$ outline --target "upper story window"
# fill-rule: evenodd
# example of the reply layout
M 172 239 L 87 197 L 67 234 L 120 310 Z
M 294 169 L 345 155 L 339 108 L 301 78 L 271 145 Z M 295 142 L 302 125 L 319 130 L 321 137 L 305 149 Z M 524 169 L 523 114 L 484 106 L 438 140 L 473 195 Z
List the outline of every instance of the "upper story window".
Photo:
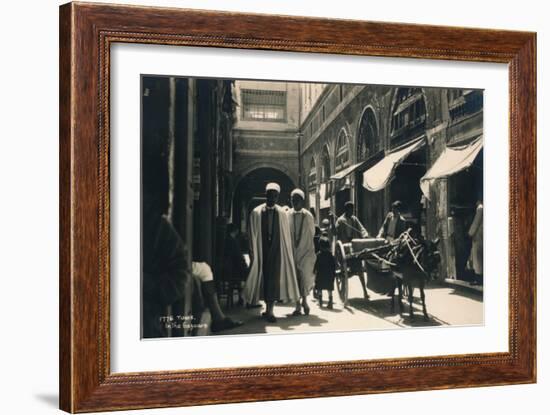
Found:
M 378 148 L 379 144 L 376 121 L 373 110 L 369 108 L 370 109 L 365 110 L 362 116 L 358 133 L 357 142 L 357 160 L 362 161 L 367 160 L 370 156 L 374 155 Z
M 350 159 L 349 156 L 349 148 L 346 133 L 342 130 L 339 135 L 337 143 L 336 151 L 335 166 L 335 171 L 337 172 L 349 166 Z
M 413 129 L 419 128 L 425 126 L 426 116 L 426 107 L 423 95 L 420 88 L 403 88 L 398 91 L 398 93 L 395 106 L 392 115 L 392 138 L 396 138 Z
M 266 90 L 259 90 L 243 89 L 241 92 L 243 120 L 256 121 L 285 122 L 287 117 L 286 110 L 286 91 Z
M 451 120 L 453 121 L 481 111 L 483 108 L 483 90 L 448 89 L 448 93 L 449 111 Z

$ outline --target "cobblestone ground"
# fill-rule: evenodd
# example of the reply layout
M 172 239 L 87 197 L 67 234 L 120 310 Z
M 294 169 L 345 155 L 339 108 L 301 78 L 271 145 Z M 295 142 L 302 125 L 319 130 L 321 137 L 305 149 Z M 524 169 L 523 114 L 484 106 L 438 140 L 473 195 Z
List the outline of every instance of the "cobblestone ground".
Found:
M 264 308 L 251 309 L 235 306 L 224 310 L 229 317 L 243 321 L 244 325 L 232 330 L 225 331 L 219 334 L 245 334 L 268 333 L 273 334 L 305 332 L 317 332 L 353 330 L 388 329 L 412 327 L 471 325 L 483 324 L 483 300 L 481 294 L 461 287 L 453 287 L 432 283 L 426 289 L 426 300 L 429 317 L 428 321 L 423 318 L 418 289 L 415 293 L 414 302 L 415 319 L 411 320 L 408 314 L 409 308 L 407 301 L 404 297 L 404 312 L 401 316 L 396 305 L 396 312 L 391 312 L 391 298 L 369 290 L 370 301 L 365 300 L 358 277 L 352 277 L 350 281 L 348 306 L 344 307 L 335 290 L 334 295 L 334 310 L 326 309 L 327 295 L 324 295 L 324 307 L 319 307 L 319 303 L 311 296 L 307 299 L 311 310 L 309 316 L 290 316 L 294 309 L 293 305 L 276 305 L 275 310 L 277 322 L 269 323 L 259 316 Z

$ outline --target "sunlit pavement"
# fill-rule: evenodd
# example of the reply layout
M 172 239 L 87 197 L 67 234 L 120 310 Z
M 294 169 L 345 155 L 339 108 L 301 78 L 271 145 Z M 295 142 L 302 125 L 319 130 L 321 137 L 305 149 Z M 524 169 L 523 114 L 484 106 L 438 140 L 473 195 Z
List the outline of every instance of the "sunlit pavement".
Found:
M 415 312 L 414 321 L 409 316 L 408 298 L 403 298 L 404 313 L 400 315 L 397 303 L 394 312 L 391 311 L 391 298 L 385 295 L 381 295 L 369 290 L 370 300 L 364 300 L 362 290 L 358 277 L 352 277 L 349 281 L 349 299 L 347 307 L 343 306 L 336 291 L 334 291 L 334 310 L 326 309 L 328 297 L 324 292 L 324 307 L 320 307 L 310 294 L 308 301 L 310 308 L 310 315 L 292 316 L 294 305 L 286 304 L 278 304 L 275 308 L 276 323 L 269 323 L 260 316 L 264 308 L 248 309 L 237 306 L 225 309 L 226 315 L 244 322 L 243 326 L 230 330 L 224 331 L 218 334 L 257 334 L 266 333 L 273 334 L 307 332 L 344 331 L 353 330 L 392 329 L 410 327 L 424 327 L 470 325 L 483 324 L 483 302 L 481 294 L 459 287 L 453 288 L 432 282 L 426 289 L 426 301 L 429 317 L 428 321 L 423 318 L 419 295 L 419 291 L 415 290 L 413 307 Z

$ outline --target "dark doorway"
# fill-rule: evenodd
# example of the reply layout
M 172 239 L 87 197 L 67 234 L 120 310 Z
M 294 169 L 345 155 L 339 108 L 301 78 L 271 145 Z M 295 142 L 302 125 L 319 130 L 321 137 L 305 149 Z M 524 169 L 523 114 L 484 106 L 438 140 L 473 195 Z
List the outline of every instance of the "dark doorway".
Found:
M 350 195 L 350 188 L 348 187 L 336 192 L 335 197 L 335 208 L 336 212 L 335 213 L 337 217 L 338 217 L 344 213 L 345 204 L 346 202 L 351 200 Z
M 449 177 L 448 187 L 449 189 L 449 213 L 453 220 L 453 237 L 452 241 L 454 245 L 456 274 L 457 279 L 468 281 L 474 281 L 474 276 L 471 271 L 467 269 L 466 265 L 471 249 L 471 240 L 468 235 L 468 231 L 474 217 L 478 198 L 483 200 L 483 149 L 477 156 L 470 167 Z
M 420 225 L 422 216 L 423 205 L 422 204 L 422 193 L 420 187 L 420 178 L 426 174 L 426 148 L 422 147 L 413 152 L 396 168 L 393 179 L 390 186 L 390 203 L 397 200 L 401 201 L 403 205 L 402 214 L 408 222 Z
M 359 219 L 371 236 L 376 236 L 382 224 L 384 217 L 384 189 L 373 193 L 362 186 L 363 172 L 357 174 L 356 184 L 357 182 L 357 215 Z

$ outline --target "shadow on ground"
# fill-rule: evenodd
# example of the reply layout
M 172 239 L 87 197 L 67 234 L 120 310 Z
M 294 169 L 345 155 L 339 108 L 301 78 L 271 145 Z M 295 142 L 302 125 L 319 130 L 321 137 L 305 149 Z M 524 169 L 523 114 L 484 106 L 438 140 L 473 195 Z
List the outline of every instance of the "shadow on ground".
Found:
M 241 326 L 231 330 L 227 330 L 219 333 L 224 335 L 247 334 L 258 334 L 267 333 L 267 327 L 272 326 L 276 326 L 281 330 L 290 332 L 296 330 L 300 325 L 303 330 L 304 326 L 313 327 L 321 327 L 329 321 L 316 315 L 317 305 L 311 305 L 311 310 L 309 315 L 293 316 L 294 307 L 291 305 L 279 305 L 275 307 L 275 313 L 278 320 L 274 323 L 270 323 L 261 316 L 262 309 L 231 308 L 225 310 L 225 314 L 230 317 L 237 320 L 241 320 L 244 324 Z M 331 310 L 338 313 L 341 310 Z
M 350 299 L 348 305 L 356 310 L 376 316 L 392 323 L 400 327 L 425 327 L 447 325 L 449 324 L 433 316 L 428 313 L 429 316 L 427 320 L 423 317 L 421 305 L 415 297 L 413 303 L 414 319 L 411 319 L 409 312 L 409 305 L 407 301 L 403 301 L 403 312 L 401 316 L 399 313 L 399 306 L 396 297 L 395 304 L 395 309 L 392 313 L 391 306 L 391 297 L 382 297 L 366 301 L 360 298 L 354 298 Z

